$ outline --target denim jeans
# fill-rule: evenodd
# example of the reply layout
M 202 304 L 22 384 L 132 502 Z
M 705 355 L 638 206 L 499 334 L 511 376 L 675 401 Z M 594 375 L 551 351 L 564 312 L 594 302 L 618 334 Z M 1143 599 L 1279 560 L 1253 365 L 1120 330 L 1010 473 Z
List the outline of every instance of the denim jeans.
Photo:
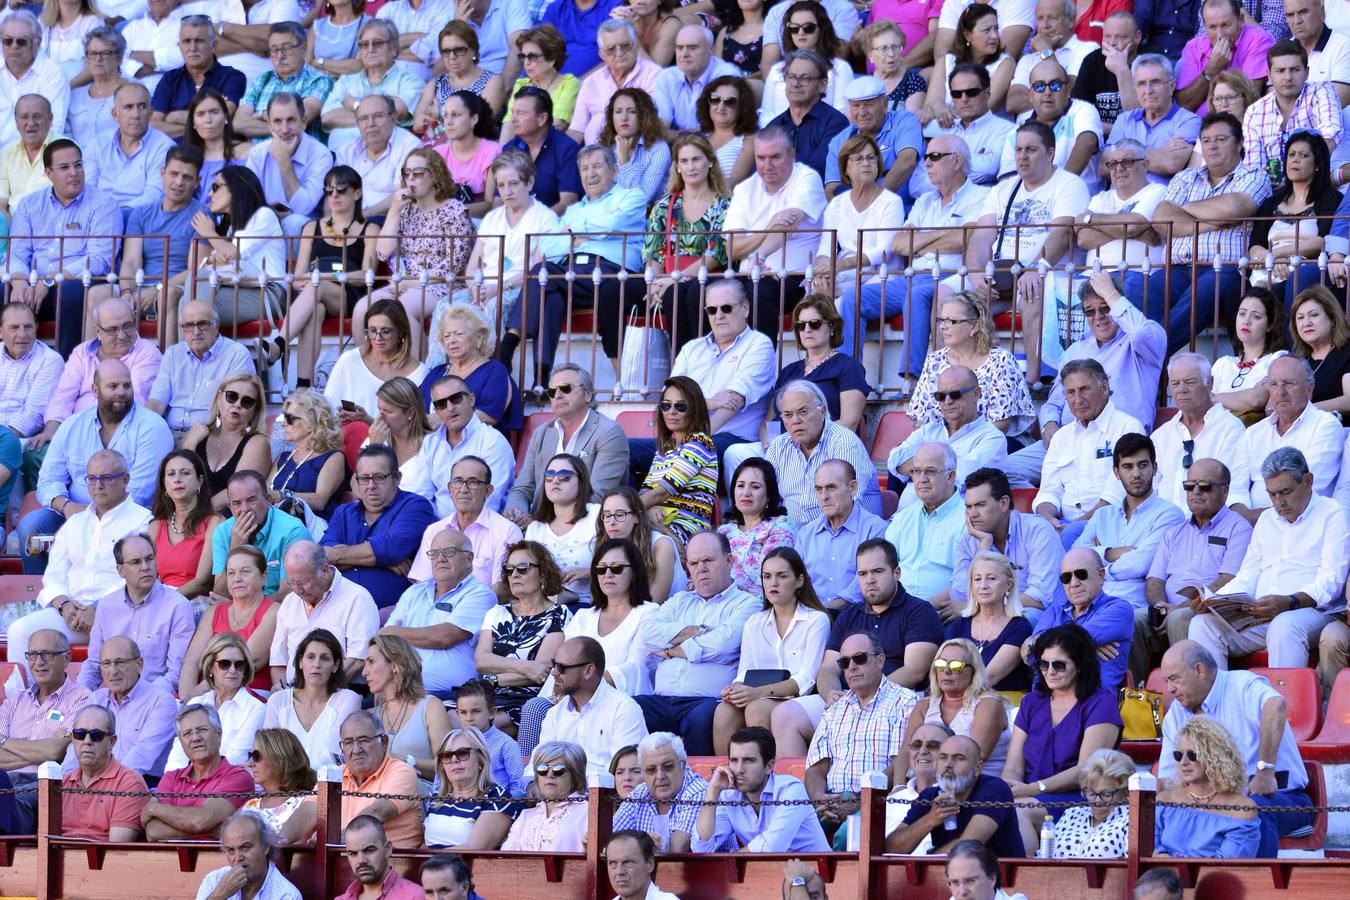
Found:
M 861 360 L 860 344 L 868 323 L 889 318 L 899 313 L 905 313 L 906 339 L 905 347 L 906 361 L 904 374 L 917 378 L 922 370 L 929 346 L 931 311 L 936 287 L 930 274 L 916 273 L 911 280 L 901 275 L 889 277 L 884 284 L 877 282 L 864 284 L 859 295 L 854 283 L 850 282 L 839 291 L 840 311 L 843 321 L 843 352 Z
M 1192 305 L 1195 313 L 1195 329 L 1197 334 L 1212 324 L 1216 303 L 1216 281 L 1220 308 L 1223 298 L 1238 291 L 1241 280 L 1237 267 L 1225 267 L 1217 274 L 1211 264 L 1197 264 L 1193 266 L 1174 265 L 1169 272 L 1161 269 L 1153 271 L 1148 278 L 1146 297 L 1130 294 L 1130 298 L 1149 318 L 1164 325 L 1168 333 L 1168 356 L 1190 344 Z M 1167 320 L 1163 319 L 1164 308 L 1169 305 Z M 1192 288 L 1192 275 L 1196 284 Z

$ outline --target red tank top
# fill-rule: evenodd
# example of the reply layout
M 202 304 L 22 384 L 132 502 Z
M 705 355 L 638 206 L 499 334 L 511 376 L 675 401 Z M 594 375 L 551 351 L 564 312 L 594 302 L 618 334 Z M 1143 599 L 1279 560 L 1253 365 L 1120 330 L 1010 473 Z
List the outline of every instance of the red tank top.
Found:
M 210 519 L 201 524 L 196 532 L 175 545 L 169 540 L 170 526 L 168 521 L 160 521 L 155 546 L 159 576 L 162 582 L 172 588 L 179 589 L 196 577 L 204 548 L 205 533 Z
M 230 627 L 228 614 L 230 602 L 220 603 L 214 609 L 212 615 L 212 635 L 233 632 L 246 642 L 250 639 L 273 604 L 270 599 L 259 604 L 249 621 L 242 629 L 236 631 Z M 256 690 L 271 691 L 271 674 L 265 669 L 257 673 L 248 686 Z

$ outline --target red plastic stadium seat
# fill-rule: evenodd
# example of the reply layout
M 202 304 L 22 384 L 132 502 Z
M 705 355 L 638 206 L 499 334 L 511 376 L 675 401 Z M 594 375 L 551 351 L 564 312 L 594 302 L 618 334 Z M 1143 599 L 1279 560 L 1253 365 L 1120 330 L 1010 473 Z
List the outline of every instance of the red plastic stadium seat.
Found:
M 595 331 L 595 318 L 592 310 L 574 310 L 570 320 L 564 323 L 564 332 L 576 335 L 589 335 Z
M 904 331 L 904 315 L 902 311 L 888 318 L 886 322 L 887 326 L 896 331 Z
M 1317 734 L 1320 723 L 1321 703 L 1320 686 L 1316 671 L 1310 668 L 1252 668 L 1251 672 L 1266 677 L 1287 702 L 1288 720 L 1297 741 L 1307 741 Z
M 1015 488 L 1012 492 L 1013 507 L 1017 511 L 1025 513 L 1031 513 L 1034 511 L 1032 505 L 1037 489 L 1033 488 Z
M 998 332 L 1011 332 L 1015 326 L 1019 333 L 1022 329 L 1023 325 L 1020 313 L 1018 313 L 1014 320 L 1014 314 L 1010 312 L 1005 312 L 995 316 L 994 321 L 995 327 Z
M 517 475 L 521 472 L 530 440 L 533 434 L 539 427 L 552 421 L 556 417 L 550 412 L 537 412 L 529 414 L 526 418 L 524 428 L 520 435 L 517 449 L 516 470 Z
M 1269 656 L 1267 650 L 1258 650 L 1246 656 L 1230 658 L 1230 668 L 1239 669 L 1251 669 L 1268 666 L 1269 662 Z
M 1317 851 L 1323 849 L 1328 834 L 1329 814 L 1324 808 L 1314 817 L 1312 833 L 1304 837 L 1286 837 L 1279 840 L 1279 850 L 1300 850 Z M 1328 797 L 1325 775 L 1321 763 L 1314 761 L 1304 760 L 1309 779 L 1306 791 L 1314 806 L 1327 807 Z
M 1311 758 L 1326 761 L 1350 762 L 1350 669 L 1344 669 L 1338 675 L 1333 685 L 1324 723 L 1318 735 L 1310 741 L 1300 744 L 1300 751 L 1305 760 Z
M 897 492 L 884 488 L 881 492 L 881 510 L 883 519 L 890 519 L 898 508 L 899 496 Z
M 362 422 L 352 422 L 342 426 L 343 444 L 343 452 L 349 471 L 354 471 L 358 454 L 369 433 L 369 425 Z
M 620 426 L 628 438 L 655 438 L 655 415 L 653 411 L 633 410 L 626 410 L 618 414 L 614 419 Z
M 775 774 L 792 776 L 800 780 L 804 780 L 804 775 L 807 767 L 806 762 L 804 757 L 786 757 L 775 760 L 774 772 Z
M 883 414 L 879 421 L 870 448 L 870 454 L 873 461 L 884 465 L 890 451 L 904 441 L 916 428 L 915 423 L 908 413 L 898 410 L 892 410 Z
M 720 756 L 694 757 L 690 755 L 687 759 L 687 764 L 690 769 L 705 779 L 710 779 L 714 769 L 718 766 L 726 764 L 728 758 Z

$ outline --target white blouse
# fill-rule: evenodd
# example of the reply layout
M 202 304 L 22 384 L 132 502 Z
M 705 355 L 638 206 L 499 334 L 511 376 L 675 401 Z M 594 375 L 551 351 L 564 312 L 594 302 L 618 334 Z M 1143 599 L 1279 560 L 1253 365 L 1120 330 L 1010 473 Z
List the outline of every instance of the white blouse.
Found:
M 564 627 L 565 639 L 584 636 L 593 638 L 599 642 L 604 650 L 606 662 L 605 670 L 613 679 L 616 689 L 631 696 L 651 693 L 651 680 L 647 670 L 645 646 L 641 638 L 641 626 L 646 617 L 657 609 L 657 604 L 648 601 L 632 610 L 615 630 L 603 636 L 598 631 L 601 610 L 591 607 L 580 609 Z M 553 678 L 551 674 L 539 692 L 541 696 L 553 697 Z
M 215 267 L 222 283 L 233 283 L 237 277 L 258 279 L 265 269 L 270 284 L 281 284 L 279 279 L 287 273 L 285 264 L 286 252 L 280 220 L 272 209 L 264 206 L 257 210 L 242 229 L 234 229 L 226 238 L 238 246 L 239 257 L 237 261 L 233 261 Z M 210 267 L 202 267 L 198 278 L 207 279 Z
M 779 637 L 773 608 L 762 610 L 751 615 L 742 630 L 739 663 L 735 681 L 743 682 L 747 672 L 754 669 L 787 669 L 798 686 L 799 696 L 813 692 L 830 630 L 830 619 L 826 613 L 798 605 L 786 636 Z
M 1055 824 L 1054 859 L 1117 859 L 1126 857 L 1128 846 L 1129 818 L 1128 806 L 1118 805 L 1110 814 L 1104 823 L 1097 825 L 1093 822 L 1091 808 L 1084 806 L 1067 808 Z
M 64 28 L 58 23 L 49 28 L 44 28 L 44 35 L 42 43 L 42 52 L 61 68 L 67 80 L 72 79 L 85 69 L 84 48 L 84 39 L 89 31 L 104 24 L 102 19 L 98 16 L 87 14 L 80 16 L 70 28 Z
M 200 705 L 216 707 L 222 726 L 221 755 L 234 765 L 245 766 L 254 743 L 254 737 L 258 729 L 263 726 L 265 707 L 263 702 L 246 688 L 242 688 L 229 700 L 217 708 L 215 691 L 211 690 L 188 701 L 185 706 Z M 179 741 L 176 737 L 165 765 L 165 771 L 184 768 L 190 763 Z
M 324 765 L 342 765 L 339 750 L 339 728 L 346 717 L 361 708 L 360 696 L 347 689 L 338 690 L 330 699 L 309 730 L 305 729 L 295 711 L 293 699 L 294 688 L 271 693 L 266 704 L 263 727 L 279 727 L 291 731 L 300 741 L 306 752 L 311 766 L 317 771 Z
M 524 268 L 526 236 L 558 232 L 560 220 L 553 210 L 536 199 L 532 205 L 525 211 L 519 223 L 513 227 L 508 223 L 506 207 L 495 207 L 484 216 L 478 230 L 478 237 L 482 241 L 481 268 L 485 279 L 496 279 L 500 259 L 505 280 L 520 283 L 520 273 Z M 530 242 L 531 251 L 537 251 L 540 241 L 534 237 Z M 505 240 L 498 240 L 496 236 L 502 236 Z
M 785 71 L 784 64 L 781 60 L 772 67 L 765 81 L 763 92 L 763 97 L 759 111 L 759 126 L 763 127 L 787 110 L 788 104 L 786 94 Z M 844 97 L 845 89 L 854 76 L 851 66 L 844 60 L 836 58 L 832 60 L 832 66 L 823 100 L 842 113 L 847 114 L 847 102 Z
M 893 232 L 905 224 L 904 202 L 893 192 L 885 189 L 863 210 L 858 210 L 853 201 L 854 191 L 847 191 L 834 197 L 828 204 L 824 212 L 821 239 L 816 255 L 831 258 L 832 242 L 837 238 L 830 230 L 836 231 L 840 254 L 857 254 L 859 231 L 866 229 L 887 229 L 883 231 L 871 230 L 864 234 L 862 249 L 870 261 L 867 271 L 875 273 L 887 264 Z M 841 270 L 840 274 L 852 285 L 857 275 L 853 269 Z M 878 274 L 872 274 L 870 280 L 879 280 Z
M 373 417 L 378 413 L 377 392 L 385 382 L 374 375 L 366 365 L 359 348 L 354 347 L 342 353 L 334 364 L 324 389 L 324 396 L 332 402 L 336 409 L 345 400 L 356 404 Z M 424 364 L 419 362 L 416 368 L 406 376 L 419 387 L 429 372 Z M 403 483 L 410 483 L 405 475 Z
M 1239 361 L 1236 355 L 1222 356 L 1212 364 L 1212 391 L 1218 394 L 1250 389 L 1257 386 L 1267 377 L 1271 364 L 1277 359 L 1288 354 L 1284 349 L 1264 355 L 1255 361 L 1238 384 L 1239 374 L 1245 370 L 1239 368 Z
M 525 539 L 539 542 L 549 550 L 560 569 L 583 567 L 588 570 L 592 559 L 597 517 L 600 509 L 600 504 L 588 504 L 585 515 L 564 535 L 557 535 L 547 523 L 536 520 L 530 523 L 523 534 Z M 582 605 L 589 605 L 591 587 L 588 578 L 584 581 L 566 585 L 581 598 Z

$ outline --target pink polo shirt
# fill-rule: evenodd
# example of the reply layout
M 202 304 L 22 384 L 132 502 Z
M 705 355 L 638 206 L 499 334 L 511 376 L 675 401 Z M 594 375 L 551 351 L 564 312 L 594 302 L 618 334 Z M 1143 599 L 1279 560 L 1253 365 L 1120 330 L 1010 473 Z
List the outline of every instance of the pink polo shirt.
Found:
M 204 794 L 211 793 L 252 793 L 255 787 L 253 779 L 249 772 L 221 757 L 217 768 L 199 781 L 192 781 L 192 766 L 166 772 L 157 787 L 157 793 L 171 794 L 176 793 Z M 168 805 L 184 807 L 202 805 L 204 800 L 192 797 L 156 797 L 159 801 Z M 241 808 L 247 800 L 247 796 L 227 798 L 236 809 Z
M 424 900 L 425 892 L 419 885 L 402 877 L 391 867 L 381 887 L 380 900 Z M 362 884 L 354 879 L 344 892 L 334 900 L 355 900 L 361 894 Z
M 64 793 L 65 790 L 83 788 L 82 772 L 78 768 L 65 774 L 62 780 L 62 834 L 67 837 L 103 841 L 108 841 L 111 827 L 141 828 L 140 814 L 149 799 L 149 795 L 136 797 L 118 797 Z M 141 776 L 112 758 L 104 771 L 88 785 L 88 789 L 125 792 L 134 791 L 147 792 L 146 784 Z
M 1229 68 L 1240 70 L 1254 81 L 1266 78 L 1268 74 L 1266 54 L 1275 40 L 1259 25 L 1247 24 L 1243 29 L 1236 44 Z M 1177 79 L 1177 89 L 1184 89 L 1200 78 L 1212 55 L 1212 46 L 1207 34 L 1201 34 L 1188 42 L 1183 49 Z M 1206 101 L 1195 112 L 1202 117 L 1209 111 Z

